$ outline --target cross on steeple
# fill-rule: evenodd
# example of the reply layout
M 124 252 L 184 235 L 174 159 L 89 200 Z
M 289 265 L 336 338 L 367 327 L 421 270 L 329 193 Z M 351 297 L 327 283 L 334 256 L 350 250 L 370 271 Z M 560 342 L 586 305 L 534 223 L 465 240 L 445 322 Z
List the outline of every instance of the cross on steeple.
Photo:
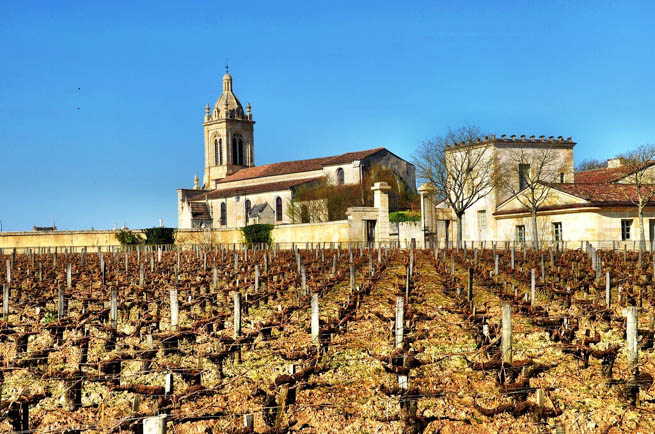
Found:
M 226 56 L 226 63 L 225 67 L 226 69 L 226 73 L 229 73 L 228 59 Z

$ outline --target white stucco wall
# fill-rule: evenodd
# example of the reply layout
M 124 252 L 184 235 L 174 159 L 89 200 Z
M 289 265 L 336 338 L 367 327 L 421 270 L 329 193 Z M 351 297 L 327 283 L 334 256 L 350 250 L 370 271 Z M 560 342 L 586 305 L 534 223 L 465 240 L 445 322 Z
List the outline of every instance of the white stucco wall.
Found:
M 631 240 L 640 240 L 640 227 L 636 207 L 623 207 L 612 209 L 589 208 L 585 209 L 561 210 L 555 213 L 539 213 L 537 220 L 538 231 L 543 240 L 552 241 L 552 223 L 557 222 L 562 222 L 562 230 L 563 240 L 568 242 L 591 241 L 608 241 L 604 247 L 611 246 L 611 241 L 621 241 L 621 219 L 632 219 Z M 519 217 L 511 216 L 500 216 L 496 218 L 497 223 L 499 240 L 516 240 L 516 225 L 526 225 L 526 241 L 532 241 L 532 223 L 529 215 L 525 214 Z M 646 240 L 650 240 L 649 227 L 649 219 L 655 219 L 655 209 L 647 209 L 644 214 L 644 228 Z

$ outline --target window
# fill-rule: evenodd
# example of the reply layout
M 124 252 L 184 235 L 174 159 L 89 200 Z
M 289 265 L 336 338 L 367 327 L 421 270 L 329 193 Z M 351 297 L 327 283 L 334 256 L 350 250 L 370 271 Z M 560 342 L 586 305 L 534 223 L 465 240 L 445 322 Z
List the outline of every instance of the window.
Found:
M 222 138 L 217 138 L 219 139 L 215 139 L 214 144 L 215 161 L 215 165 L 223 165 Z
M 528 164 L 519 164 L 519 189 L 522 190 L 528 186 L 528 181 L 530 173 L 530 165 Z
M 275 201 L 275 207 L 276 217 L 276 221 L 281 222 L 282 220 L 282 199 L 279 197 L 277 197 Z
M 565 178 L 565 174 L 564 173 L 560 173 L 560 183 L 564 183 Z
M 238 165 L 243 165 L 243 137 L 237 133 L 233 135 L 232 144 L 232 154 L 233 164 Z
M 246 200 L 244 205 L 245 209 L 245 219 L 246 225 L 248 224 L 250 211 L 251 211 L 251 204 L 250 200 Z
M 336 173 L 337 177 L 337 184 L 339 185 L 343 185 L 345 182 L 344 175 L 344 171 L 342 168 L 338 168 Z
M 525 226 L 523 225 L 517 225 L 516 228 L 516 241 L 523 242 L 521 243 L 525 242 Z
M 226 218 L 227 213 L 226 212 L 226 203 L 224 202 L 222 202 L 220 206 L 220 225 L 222 226 L 226 226 L 227 223 Z
M 486 217 L 486 210 L 482 210 L 478 211 L 478 224 L 479 240 L 482 241 L 486 240 L 486 230 L 487 226 Z
M 631 238 L 631 233 L 632 219 L 622 219 L 621 222 L 621 236 L 623 241 L 632 239 Z
M 304 223 L 309 223 L 310 221 L 308 206 L 306 205 L 302 205 L 301 208 L 301 222 Z
M 553 224 L 552 222 L 553 234 L 553 240 L 557 242 L 559 242 L 563 240 L 562 235 L 562 223 L 560 222 L 554 222 Z

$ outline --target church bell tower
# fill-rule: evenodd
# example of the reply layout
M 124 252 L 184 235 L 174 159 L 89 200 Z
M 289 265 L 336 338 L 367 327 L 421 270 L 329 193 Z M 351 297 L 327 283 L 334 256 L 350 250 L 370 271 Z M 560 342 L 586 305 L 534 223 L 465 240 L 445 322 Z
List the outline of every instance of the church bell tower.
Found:
M 207 104 L 203 123 L 205 147 L 205 166 L 203 182 L 203 189 L 212 189 L 216 187 L 216 182 L 234 173 L 243 168 L 254 166 L 254 123 L 249 102 L 247 106 L 245 115 L 242 105 L 234 94 L 232 88 L 232 78 L 226 68 L 226 72 L 222 79 L 223 90 L 212 110 Z

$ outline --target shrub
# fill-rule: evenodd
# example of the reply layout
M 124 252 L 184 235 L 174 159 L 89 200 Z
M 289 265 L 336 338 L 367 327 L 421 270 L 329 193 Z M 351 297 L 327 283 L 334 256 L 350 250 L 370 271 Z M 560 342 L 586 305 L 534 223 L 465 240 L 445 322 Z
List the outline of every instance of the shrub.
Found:
M 115 234 L 117 239 L 123 246 L 127 245 L 131 245 L 142 244 L 144 240 L 141 234 L 132 231 L 128 229 L 124 229 Z
M 40 321 L 41 324 L 48 324 L 57 321 L 58 317 L 57 313 L 52 311 L 46 311 Z
M 146 238 L 146 244 L 167 245 L 174 244 L 175 240 L 176 228 L 157 227 L 153 227 L 142 230 L 145 234 Z
M 374 193 L 370 188 L 377 182 L 386 182 L 391 188 L 389 192 L 389 207 L 390 211 L 419 209 L 420 201 L 420 196 L 406 185 L 401 178 L 395 175 L 392 170 L 383 166 L 374 165 L 364 172 L 363 182 L 356 184 L 334 185 L 327 180 L 304 185 L 296 188 L 287 213 L 294 223 L 305 221 L 332 221 L 346 219 L 346 212 L 349 207 L 367 206 L 371 208 L 374 204 Z M 303 209 L 305 209 L 307 216 L 303 215 Z
M 271 232 L 275 225 L 269 224 L 253 224 L 240 228 L 245 241 L 249 245 L 263 243 L 270 245 L 272 241 Z
M 397 211 L 389 214 L 389 222 L 416 222 L 421 221 L 421 214 L 417 212 L 407 211 Z

